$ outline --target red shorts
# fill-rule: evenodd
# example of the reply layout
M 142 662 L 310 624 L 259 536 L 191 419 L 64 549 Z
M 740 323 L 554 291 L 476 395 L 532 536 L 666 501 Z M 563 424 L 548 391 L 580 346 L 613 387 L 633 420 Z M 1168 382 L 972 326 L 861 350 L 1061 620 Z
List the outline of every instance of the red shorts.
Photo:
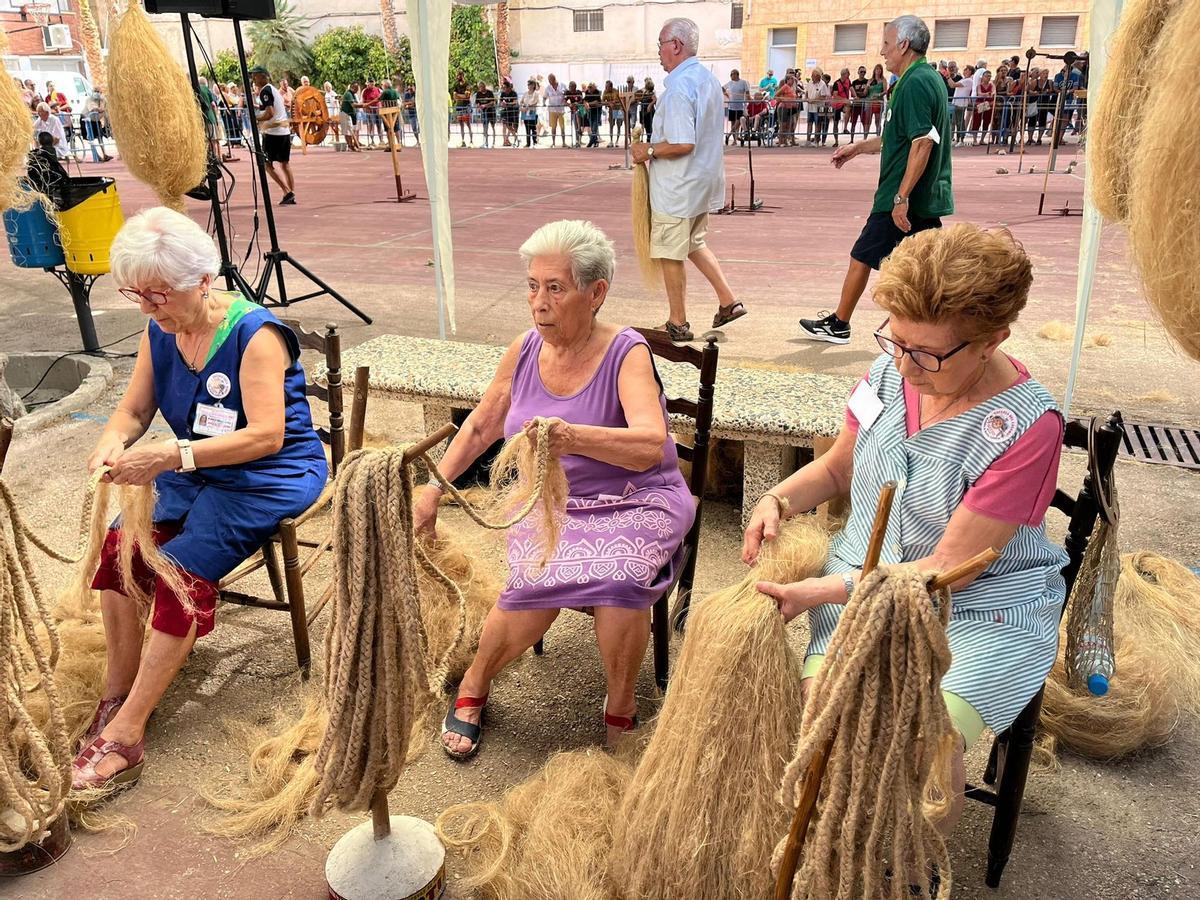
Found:
M 153 598 L 152 629 L 178 637 L 186 637 L 195 621 L 197 638 L 204 636 L 214 628 L 219 589 L 217 584 L 188 572 L 183 572 L 184 581 L 190 584 L 189 600 L 196 613 L 190 613 L 179 597 L 162 582 L 145 563 L 140 553 L 135 549 L 132 565 L 132 573 L 138 587 Z M 98 568 L 91 585 L 94 590 L 111 590 L 128 596 L 129 592 L 125 587 L 119 571 L 118 552 L 119 529 L 110 529 L 105 539 Z M 154 527 L 153 539 L 157 547 L 180 533 L 181 525 L 170 523 Z

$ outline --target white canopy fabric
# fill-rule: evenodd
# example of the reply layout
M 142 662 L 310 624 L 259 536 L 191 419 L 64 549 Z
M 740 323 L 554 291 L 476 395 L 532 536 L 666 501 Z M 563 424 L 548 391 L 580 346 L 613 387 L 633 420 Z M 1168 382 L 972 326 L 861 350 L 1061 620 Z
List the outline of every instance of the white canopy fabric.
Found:
M 411 39 L 413 69 L 417 90 L 417 109 L 422 141 L 422 157 L 431 215 L 434 270 L 438 303 L 439 337 L 445 338 L 447 322 L 452 333 L 456 331 L 455 306 L 455 285 L 449 200 L 447 102 L 451 4 L 442 0 L 407 0 L 407 10 Z
M 1092 202 L 1092 169 L 1087 165 L 1085 179 L 1085 193 L 1078 265 L 1075 328 L 1072 352 L 1062 409 L 1065 416 L 1069 416 L 1080 363 L 1085 326 L 1094 282 L 1101 232 L 1102 218 Z M 1091 109 L 1095 109 L 1103 84 L 1108 62 L 1108 42 L 1118 26 L 1124 0 L 1092 0 L 1089 31 L 1089 73 L 1087 103 Z

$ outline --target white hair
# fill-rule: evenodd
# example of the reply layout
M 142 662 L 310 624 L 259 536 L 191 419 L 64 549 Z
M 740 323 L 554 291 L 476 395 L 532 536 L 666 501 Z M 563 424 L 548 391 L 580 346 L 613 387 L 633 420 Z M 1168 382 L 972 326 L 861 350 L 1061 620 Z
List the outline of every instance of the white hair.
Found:
M 43 101 L 37 104 L 36 111 L 40 113 L 40 112 L 44 111 L 48 113 L 51 111 L 49 104 Z
M 909 43 L 910 50 L 922 55 L 928 48 L 930 41 L 930 32 L 924 21 L 915 15 L 903 15 L 890 22 L 889 26 L 895 28 L 898 41 L 903 40 Z
M 689 56 L 694 56 L 698 53 L 699 41 L 699 29 L 694 21 L 688 18 L 677 17 L 666 20 L 660 32 L 665 34 L 668 39 L 678 39 Z
M 616 263 L 614 243 L 608 239 L 604 232 L 589 221 L 581 220 L 559 220 L 539 227 L 521 246 L 519 252 L 527 268 L 536 257 L 560 254 L 566 255 L 570 260 L 572 278 L 577 288 L 583 289 L 602 279 L 611 284 L 615 276 Z
M 110 251 L 111 272 L 118 286 L 143 287 L 148 284 L 161 283 L 174 290 L 184 290 L 197 286 L 205 276 L 215 277 L 219 270 L 220 258 L 212 239 L 199 225 L 187 216 L 165 207 L 153 207 L 127 220 L 114 239 Z

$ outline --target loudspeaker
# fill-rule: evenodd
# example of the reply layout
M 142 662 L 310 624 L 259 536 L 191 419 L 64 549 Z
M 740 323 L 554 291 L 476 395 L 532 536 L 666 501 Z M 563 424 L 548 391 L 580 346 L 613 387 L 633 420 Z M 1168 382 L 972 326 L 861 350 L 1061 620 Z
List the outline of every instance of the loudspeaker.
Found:
M 148 13 L 165 13 L 176 14 L 183 13 L 196 14 L 207 17 L 246 20 L 267 20 L 276 18 L 276 13 L 274 0 L 145 0 L 145 8 Z

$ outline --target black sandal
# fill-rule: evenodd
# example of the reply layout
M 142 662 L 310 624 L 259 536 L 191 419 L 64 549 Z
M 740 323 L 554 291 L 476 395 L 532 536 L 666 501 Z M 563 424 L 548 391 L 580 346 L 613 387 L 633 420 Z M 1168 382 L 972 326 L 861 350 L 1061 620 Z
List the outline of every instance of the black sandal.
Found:
M 719 328 L 736 320 L 749 313 L 741 301 L 736 301 L 728 306 L 720 306 L 713 320 L 713 328 Z
M 452 699 L 444 722 L 442 735 L 452 733 L 466 738 L 473 743 L 467 751 L 457 751 L 450 749 L 442 740 L 442 748 L 447 755 L 457 760 L 463 761 L 469 759 L 478 751 L 481 740 L 482 711 L 486 704 L 488 696 L 480 698 L 458 696 Z M 460 708 L 481 708 L 481 723 L 477 724 L 466 721 L 457 717 L 455 712 Z

